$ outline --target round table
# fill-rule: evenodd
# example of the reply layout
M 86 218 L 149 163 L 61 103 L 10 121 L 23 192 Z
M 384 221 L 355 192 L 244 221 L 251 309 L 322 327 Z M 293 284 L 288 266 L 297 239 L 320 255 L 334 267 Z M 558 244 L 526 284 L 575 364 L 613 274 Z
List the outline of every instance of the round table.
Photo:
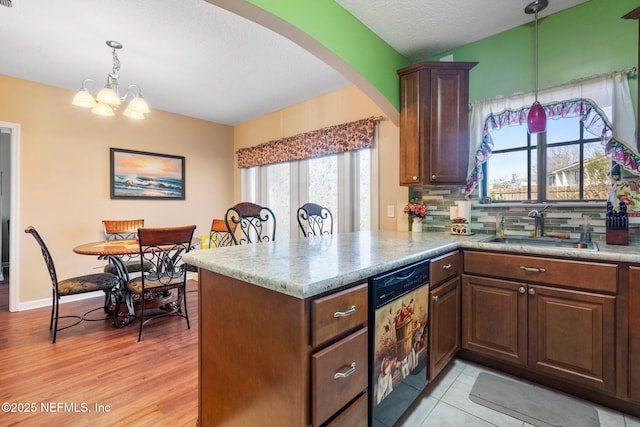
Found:
M 109 259 L 109 262 L 121 264 L 121 268 L 115 269 L 118 271 L 126 271 L 121 257 L 125 255 L 135 255 L 140 253 L 139 243 L 137 239 L 120 239 L 94 242 L 82 244 L 73 248 L 73 252 L 84 255 L 91 255 Z M 141 304 L 132 298 L 127 297 L 128 291 L 126 284 L 129 277 L 120 277 L 124 287 L 123 297 L 126 309 L 121 308 L 118 318 L 114 323 L 117 327 L 121 327 L 131 324 L 135 317 L 135 306 Z M 146 302 L 145 309 L 150 308 L 164 307 L 165 309 L 170 310 L 174 308 L 174 297 L 169 291 L 168 294 L 157 295 L 156 297 Z

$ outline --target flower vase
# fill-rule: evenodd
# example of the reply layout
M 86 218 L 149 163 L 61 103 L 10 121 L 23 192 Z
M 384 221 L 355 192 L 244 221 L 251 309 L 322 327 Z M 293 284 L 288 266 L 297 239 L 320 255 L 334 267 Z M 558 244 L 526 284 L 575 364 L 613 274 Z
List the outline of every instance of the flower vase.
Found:
M 422 218 L 417 217 L 413 217 L 412 228 L 412 232 L 417 233 L 421 233 L 423 230 L 423 225 Z

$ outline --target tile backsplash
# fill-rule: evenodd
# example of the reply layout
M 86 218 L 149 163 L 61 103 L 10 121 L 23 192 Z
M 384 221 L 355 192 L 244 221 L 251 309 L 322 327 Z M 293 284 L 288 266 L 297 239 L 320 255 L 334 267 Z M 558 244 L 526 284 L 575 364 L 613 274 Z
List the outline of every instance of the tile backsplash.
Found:
M 577 202 L 547 203 L 552 206 L 545 211 L 545 233 L 568 233 L 571 238 L 579 238 L 584 216 L 589 216 L 593 240 L 605 242 L 605 226 L 606 202 Z M 533 209 L 541 209 L 546 204 L 530 203 L 506 203 L 480 204 L 474 198 L 471 213 L 471 231 L 477 234 L 496 234 L 496 217 L 504 216 L 504 226 L 505 234 L 520 235 L 528 235 L 535 231 L 534 220 L 526 215 Z M 450 229 L 450 208 L 456 205 L 456 201 L 464 200 L 461 187 L 413 188 L 411 197 L 422 200 L 429 209 L 429 213 L 424 222 L 427 226 L 428 231 L 440 231 L 445 232 Z M 638 229 L 631 225 L 630 230 L 630 235 L 632 238 Z

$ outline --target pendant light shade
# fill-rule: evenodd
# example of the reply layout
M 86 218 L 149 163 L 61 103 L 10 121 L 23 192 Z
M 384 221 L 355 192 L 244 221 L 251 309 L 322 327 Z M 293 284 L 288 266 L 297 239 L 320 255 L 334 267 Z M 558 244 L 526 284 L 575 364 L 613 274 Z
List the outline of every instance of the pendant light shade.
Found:
M 535 95 L 535 100 L 530 109 L 527 120 L 528 126 L 528 130 L 530 134 L 546 132 L 546 114 L 543 107 L 538 100 L 538 12 L 542 10 L 548 6 L 548 0 L 536 0 L 525 7 L 525 14 L 535 14 Z
M 528 128 L 529 133 L 533 134 L 534 133 L 546 132 L 546 114 L 544 109 L 541 104 L 536 100 L 531 107 L 527 118 Z

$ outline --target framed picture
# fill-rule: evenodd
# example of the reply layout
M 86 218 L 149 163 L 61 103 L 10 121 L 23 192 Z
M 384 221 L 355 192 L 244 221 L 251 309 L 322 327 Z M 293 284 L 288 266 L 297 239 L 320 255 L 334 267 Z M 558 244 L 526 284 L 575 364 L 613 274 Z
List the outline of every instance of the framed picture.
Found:
M 185 200 L 185 157 L 113 148 L 110 148 L 110 199 L 164 199 Z

